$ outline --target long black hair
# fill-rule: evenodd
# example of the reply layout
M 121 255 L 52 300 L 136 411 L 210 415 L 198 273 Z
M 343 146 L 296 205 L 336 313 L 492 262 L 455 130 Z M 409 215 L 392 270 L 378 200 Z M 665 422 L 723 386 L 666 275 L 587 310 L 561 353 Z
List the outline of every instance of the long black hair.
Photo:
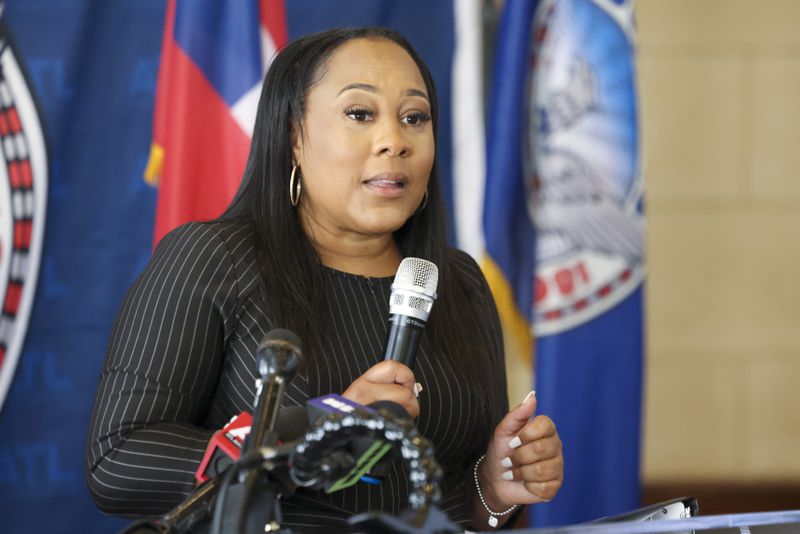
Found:
M 337 48 L 348 41 L 360 38 L 385 39 L 400 45 L 415 62 L 424 81 L 430 102 L 434 139 L 437 131 L 437 102 L 434 82 L 428 67 L 406 39 L 393 30 L 377 27 L 330 30 L 305 36 L 290 43 L 275 57 L 265 77 L 256 116 L 253 139 L 242 183 L 234 199 L 220 219 L 245 221 L 253 227 L 267 302 L 275 326 L 288 328 L 296 332 L 304 342 L 304 352 L 313 358 L 315 354 L 321 354 L 328 320 L 325 311 L 326 283 L 318 255 L 304 232 L 298 213 L 289 202 L 289 174 L 293 163 L 292 130 L 302 125 L 308 92 L 324 76 L 326 64 Z M 427 206 L 414 214 L 393 236 L 402 256 L 426 258 L 439 266 L 439 296 L 428 325 L 428 331 L 434 341 L 452 361 L 454 369 L 464 369 L 466 379 L 481 398 L 485 418 L 497 418 L 492 407 L 501 406 L 506 392 L 496 392 L 489 387 L 491 374 L 503 371 L 491 367 L 489 339 L 477 335 L 475 307 L 464 302 L 476 291 L 450 267 L 446 237 L 444 206 L 435 159 L 429 179 Z

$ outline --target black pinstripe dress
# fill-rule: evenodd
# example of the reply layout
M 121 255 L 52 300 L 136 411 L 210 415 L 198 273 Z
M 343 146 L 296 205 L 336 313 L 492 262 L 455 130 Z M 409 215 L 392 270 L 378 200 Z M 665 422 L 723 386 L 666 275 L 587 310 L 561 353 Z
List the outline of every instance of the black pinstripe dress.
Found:
M 97 392 L 87 446 L 87 479 L 96 504 L 106 513 L 131 516 L 164 513 L 194 490 L 194 475 L 212 433 L 241 411 L 252 411 L 256 377 L 255 348 L 273 326 L 266 313 L 250 228 L 241 223 L 215 222 L 184 225 L 163 239 L 148 265 L 128 293 L 115 322 Z M 334 327 L 323 358 L 311 359 L 286 390 L 285 405 L 297 405 L 328 392 L 341 393 L 360 375 L 381 359 L 387 328 L 388 302 L 392 278 L 370 278 L 344 273 L 321 266 L 332 298 L 326 299 Z M 461 371 L 449 365 L 425 335 L 413 372 L 425 388 L 420 397 L 419 430 L 434 443 L 437 458 L 445 470 L 442 507 L 453 520 L 466 525 L 470 511 L 471 464 L 484 452 L 493 427 L 482 424 L 477 397 L 460 378 Z M 283 499 L 284 523 L 300 531 L 340 532 L 349 514 L 378 509 L 395 514 L 405 508 L 408 485 L 401 465 L 392 465 L 385 481 L 379 486 L 360 484 L 330 495 L 305 489 Z M 493 343 L 492 366 L 497 370 L 496 387 L 505 392 L 506 385 L 500 328 L 494 304 L 483 276 L 474 261 L 464 253 L 455 251 L 450 255 L 451 267 L 461 272 L 480 296 L 482 323 Z M 491 412 L 506 413 L 506 405 Z

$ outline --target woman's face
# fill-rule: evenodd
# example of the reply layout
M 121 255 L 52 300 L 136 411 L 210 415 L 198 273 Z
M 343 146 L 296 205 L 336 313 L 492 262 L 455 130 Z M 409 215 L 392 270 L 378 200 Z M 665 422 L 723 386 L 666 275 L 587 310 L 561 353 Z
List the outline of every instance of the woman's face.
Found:
M 321 80 L 307 94 L 302 132 L 294 132 L 293 147 L 295 160 L 302 174 L 302 191 L 299 207 L 302 219 L 311 238 L 321 229 L 333 235 L 356 234 L 367 236 L 384 235 L 400 228 L 421 205 L 434 160 L 434 142 L 430 103 L 423 79 L 415 63 L 403 48 L 389 40 L 360 38 L 346 42 L 332 53 Z

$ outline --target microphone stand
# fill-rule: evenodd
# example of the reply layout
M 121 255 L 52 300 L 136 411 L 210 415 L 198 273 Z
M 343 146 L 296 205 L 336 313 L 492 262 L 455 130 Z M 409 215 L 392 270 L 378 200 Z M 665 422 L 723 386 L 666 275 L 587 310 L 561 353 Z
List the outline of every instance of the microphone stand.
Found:
M 212 510 L 212 504 L 221 484 L 221 477 L 214 477 L 204 484 L 177 506 L 159 518 L 140 520 L 123 530 L 121 534 L 142 534 L 156 532 L 162 534 L 169 534 L 187 532 L 194 532 L 196 527 L 209 516 Z
M 279 499 L 281 494 L 289 488 L 270 475 L 270 471 L 288 462 L 288 457 L 271 452 L 279 439 L 275 427 L 285 385 L 295 376 L 301 357 L 301 344 L 296 335 L 288 330 L 272 330 L 257 348 L 258 380 L 256 403 L 251 432 L 245 441 L 240 462 L 231 466 L 229 472 L 211 479 L 169 512 L 158 518 L 141 520 L 123 530 L 121 534 L 140 534 L 156 532 L 162 534 L 192 532 L 214 511 L 212 530 L 219 532 L 241 532 L 244 518 L 249 514 L 247 532 L 256 531 L 275 532 L 280 529 L 280 516 Z M 249 504 L 254 493 L 258 493 L 257 502 L 266 504 L 255 513 L 251 512 Z M 230 513 L 228 507 L 232 508 L 234 513 Z
M 281 526 L 280 496 L 289 488 L 270 472 L 279 465 L 274 461 L 278 455 L 274 448 L 278 440 L 275 425 L 285 385 L 294 377 L 301 359 L 300 341 L 295 334 L 287 330 L 273 330 L 266 337 L 259 347 L 257 353 L 259 379 L 256 405 L 251 430 L 245 441 L 240 461 L 230 468 L 231 472 L 226 474 L 215 509 L 212 532 L 280 532 Z M 260 504 L 255 509 L 249 505 L 252 500 Z

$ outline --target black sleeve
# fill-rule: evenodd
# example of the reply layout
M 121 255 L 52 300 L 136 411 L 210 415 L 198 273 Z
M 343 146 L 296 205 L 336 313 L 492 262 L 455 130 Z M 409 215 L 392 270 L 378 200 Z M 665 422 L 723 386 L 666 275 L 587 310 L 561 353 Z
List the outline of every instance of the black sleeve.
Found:
M 493 412 L 496 416 L 493 425 L 487 431 L 486 442 L 483 446 L 483 451 L 488 445 L 488 440 L 498 423 L 509 411 L 504 345 L 502 329 L 496 305 L 489 284 L 475 261 L 465 253 L 462 253 L 465 262 L 471 266 L 472 275 L 480 289 L 482 308 L 481 313 L 486 322 L 487 332 L 492 350 L 488 356 L 491 360 L 493 368 L 499 370 L 494 376 L 496 390 L 502 393 Z M 513 529 L 526 507 L 520 505 L 500 530 Z M 465 483 L 469 485 L 474 485 L 473 469 L 476 462 L 484 452 L 477 452 L 469 468 Z M 474 490 L 471 488 L 465 493 L 471 498 Z
M 235 268 L 223 241 L 216 234 L 213 225 L 193 223 L 175 230 L 163 239 L 146 268 L 128 292 L 115 321 L 97 391 L 87 444 L 87 479 L 92 496 L 100 509 L 107 513 L 122 515 L 156 514 L 167 511 L 193 491 L 195 474 L 213 430 L 200 427 L 218 382 L 225 342 L 235 318 L 237 291 Z
M 490 409 L 491 417 L 490 425 L 481 433 L 480 438 L 475 443 L 470 456 L 463 465 L 463 475 L 458 485 L 444 494 L 440 507 L 464 526 L 468 525 L 474 490 L 474 478 L 473 471 L 475 463 L 485 452 L 494 429 L 509 410 L 503 336 L 500 322 L 493 295 L 481 269 L 473 258 L 463 251 L 450 250 L 451 265 L 463 282 L 466 289 L 472 297 L 468 300 L 474 308 L 470 314 L 477 323 L 472 327 L 483 336 L 488 352 L 485 356 L 489 361 L 492 371 L 489 387 L 498 394 L 493 395 Z M 458 514 L 451 514 L 450 510 L 459 510 Z

